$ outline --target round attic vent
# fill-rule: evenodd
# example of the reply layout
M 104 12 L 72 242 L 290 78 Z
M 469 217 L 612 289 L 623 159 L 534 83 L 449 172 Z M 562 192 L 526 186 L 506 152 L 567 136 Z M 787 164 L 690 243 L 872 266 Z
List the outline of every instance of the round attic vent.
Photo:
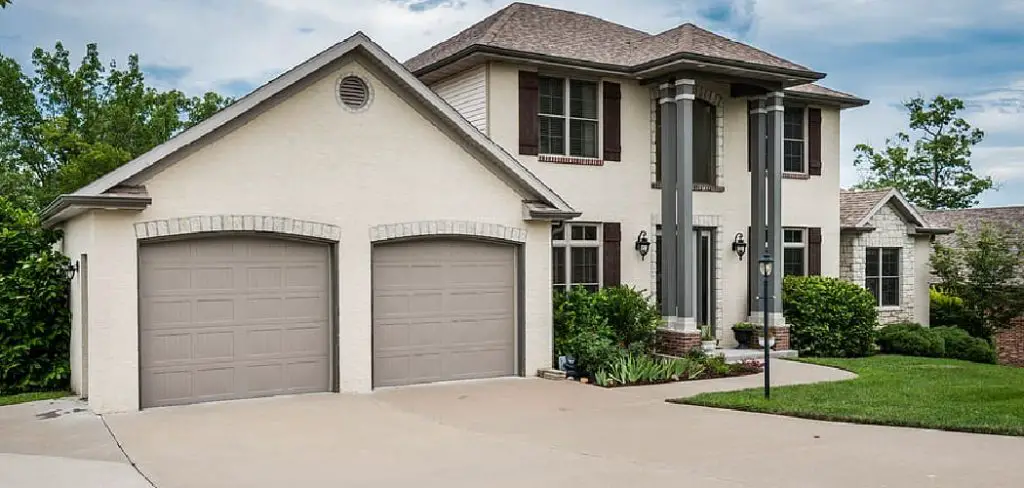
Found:
M 342 78 L 338 84 L 338 93 L 339 99 L 344 106 L 351 110 L 360 110 L 366 107 L 370 98 L 370 89 L 368 85 L 362 78 L 353 75 L 349 75 Z

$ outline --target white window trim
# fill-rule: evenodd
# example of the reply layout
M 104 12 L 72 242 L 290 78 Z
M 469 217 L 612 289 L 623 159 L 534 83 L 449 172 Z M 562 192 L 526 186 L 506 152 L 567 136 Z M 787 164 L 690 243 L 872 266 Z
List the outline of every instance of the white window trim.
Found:
M 869 279 L 877 279 L 879 283 L 878 288 L 878 295 L 876 298 L 876 309 L 882 311 L 892 311 L 901 310 L 903 306 L 902 288 L 903 282 L 903 264 L 902 262 L 904 249 L 901 247 L 867 246 L 865 249 L 865 261 L 864 286 L 867 290 L 867 283 Z M 896 276 L 886 275 L 882 274 L 883 264 L 883 251 L 886 249 L 898 249 L 898 254 L 897 265 L 898 267 Z M 897 278 L 896 290 L 897 304 L 882 305 L 882 297 L 884 294 L 882 288 L 885 278 Z M 867 265 L 867 254 L 870 249 L 879 249 L 878 268 L 878 276 L 869 276 Z
M 538 156 L 546 156 L 567 157 L 591 160 L 603 160 L 603 84 L 600 80 L 577 77 L 569 77 L 539 73 L 539 78 L 561 79 L 563 83 L 563 112 L 561 116 L 553 114 L 538 113 L 539 117 L 546 117 L 555 119 L 560 118 L 564 121 L 564 153 L 556 153 L 540 152 Z M 596 157 L 578 156 L 569 154 L 570 150 L 570 130 L 571 120 L 597 121 L 596 146 Z M 591 119 L 576 117 L 572 117 L 570 112 L 571 98 L 571 84 L 573 80 L 578 81 L 594 83 L 597 89 L 596 91 L 597 119 Z M 538 132 L 538 149 L 540 146 L 540 136 Z
M 552 252 L 564 252 L 565 274 L 565 284 L 557 284 L 552 281 L 552 287 L 563 287 L 566 291 L 577 285 L 595 285 L 599 288 L 603 288 L 603 224 L 594 222 L 565 222 L 563 226 L 563 239 L 557 240 L 552 237 Z M 572 280 L 571 248 L 597 248 L 597 283 L 577 283 Z M 592 226 L 596 228 L 596 240 L 572 240 L 571 229 L 578 226 Z
M 783 160 L 780 162 L 783 169 L 783 174 L 792 175 L 800 175 L 805 176 L 809 175 L 809 160 L 808 141 L 809 137 L 808 120 L 808 113 L 809 111 L 806 105 L 801 107 L 788 107 L 791 108 L 801 108 L 803 121 L 802 126 L 803 137 L 801 140 L 795 139 L 789 139 L 785 138 L 785 112 L 783 119 Z M 800 141 L 802 144 L 802 171 L 787 171 L 785 168 L 785 155 L 784 146 L 787 141 Z
M 802 276 L 808 276 L 808 259 L 807 255 L 808 243 L 808 235 L 807 228 L 799 227 L 783 227 L 783 249 L 799 248 L 803 250 L 802 255 L 802 264 L 803 272 Z M 801 234 L 801 242 L 785 242 L 785 233 L 787 230 L 794 231 L 799 231 Z M 785 274 L 785 253 L 784 250 L 781 257 L 782 259 L 782 264 L 781 271 Z

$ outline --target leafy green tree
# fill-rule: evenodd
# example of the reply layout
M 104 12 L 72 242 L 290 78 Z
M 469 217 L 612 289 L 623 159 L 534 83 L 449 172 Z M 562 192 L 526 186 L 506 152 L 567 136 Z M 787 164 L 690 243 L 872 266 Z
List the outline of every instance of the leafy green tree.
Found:
M 213 92 L 192 98 L 177 90 L 161 91 L 146 85 L 137 55 L 130 55 L 126 67 L 120 69 L 115 61 L 104 66 L 95 43 L 87 45 L 85 54 L 78 66 L 73 66 L 68 52 L 59 41 L 52 52 L 37 48 L 32 55 L 33 73 L 25 73 L 15 60 L 0 54 L 0 190 L 7 195 L 17 195 L 16 203 L 38 209 L 60 194 L 72 192 L 206 118 L 232 101 Z
M 909 127 L 916 138 L 912 142 L 910 133 L 902 132 L 887 140 L 885 149 L 877 150 L 866 144 L 855 145 L 856 158 L 854 164 L 862 171 L 862 180 L 856 187 L 863 188 L 897 187 L 915 204 L 928 209 L 968 208 L 977 204 L 979 195 L 995 185 L 990 177 L 980 177 L 974 173 L 971 163 L 972 147 L 982 141 L 984 133 L 956 115 L 965 108 L 963 101 L 955 98 L 947 98 L 940 95 L 926 103 L 920 96 L 904 103 L 909 113 Z
M 0 0 L 0 8 L 5 8 L 9 5 L 11 4 L 11 0 Z
M 937 244 L 931 262 L 934 273 L 941 281 L 941 290 L 962 299 L 969 316 L 978 317 L 988 336 L 998 330 L 1010 327 L 1010 321 L 1024 314 L 1024 284 L 1021 280 L 1021 272 L 1024 268 L 1024 236 L 1018 228 L 985 224 L 976 234 L 958 230 L 956 236 L 957 244 L 953 248 Z

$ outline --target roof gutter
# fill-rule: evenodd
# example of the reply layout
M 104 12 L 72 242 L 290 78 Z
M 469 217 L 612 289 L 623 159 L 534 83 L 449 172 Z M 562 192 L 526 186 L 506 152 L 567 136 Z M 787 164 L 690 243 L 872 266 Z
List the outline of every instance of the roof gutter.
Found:
M 842 97 L 787 90 L 784 97 L 800 100 L 836 103 L 842 108 L 854 108 L 868 105 L 870 102 L 869 100 L 856 97 Z
M 41 212 L 42 225 L 48 228 L 88 210 L 98 209 L 117 210 L 142 210 L 148 207 L 152 202 L 152 198 L 147 195 L 86 195 L 66 194 L 59 196 Z
M 678 53 L 669 56 L 640 64 L 632 67 L 631 71 L 642 77 L 647 76 L 652 73 L 674 67 L 680 64 L 699 63 L 719 66 L 726 68 L 792 78 L 798 78 L 805 81 L 796 84 L 804 84 L 825 78 L 826 74 L 809 70 L 802 70 L 769 66 L 742 61 L 689 53 Z

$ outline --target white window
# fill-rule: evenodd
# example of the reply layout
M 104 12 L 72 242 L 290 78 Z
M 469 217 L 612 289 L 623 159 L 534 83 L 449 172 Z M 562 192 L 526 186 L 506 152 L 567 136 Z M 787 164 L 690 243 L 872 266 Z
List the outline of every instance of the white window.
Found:
M 566 290 L 574 286 L 581 286 L 591 291 L 596 291 L 600 288 L 601 270 L 601 247 L 600 224 L 590 223 L 573 223 L 559 224 L 552 225 L 552 264 L 553 282 L 555 290 Z
M 875 247 L 866 249 L 865 286 L 875 297 L 878 306 L 900 306 L 900 248 L 882 248 Z
M 783 270 L 784 276 L 802 276 L 806 275 L 806 230 L 799 228 L 783 228 Z
M 784 114 L 784 134 L 783 171 L 787 173 L 807 173 L 807 168 L 805 162 L 805 109 L 801 107 L 786 107 Z
M 599 158 L 599 86 L 598 82 L 550 77 L 539 77 L 539 111 L 540 153 L 545 154 L 592 158 Z

